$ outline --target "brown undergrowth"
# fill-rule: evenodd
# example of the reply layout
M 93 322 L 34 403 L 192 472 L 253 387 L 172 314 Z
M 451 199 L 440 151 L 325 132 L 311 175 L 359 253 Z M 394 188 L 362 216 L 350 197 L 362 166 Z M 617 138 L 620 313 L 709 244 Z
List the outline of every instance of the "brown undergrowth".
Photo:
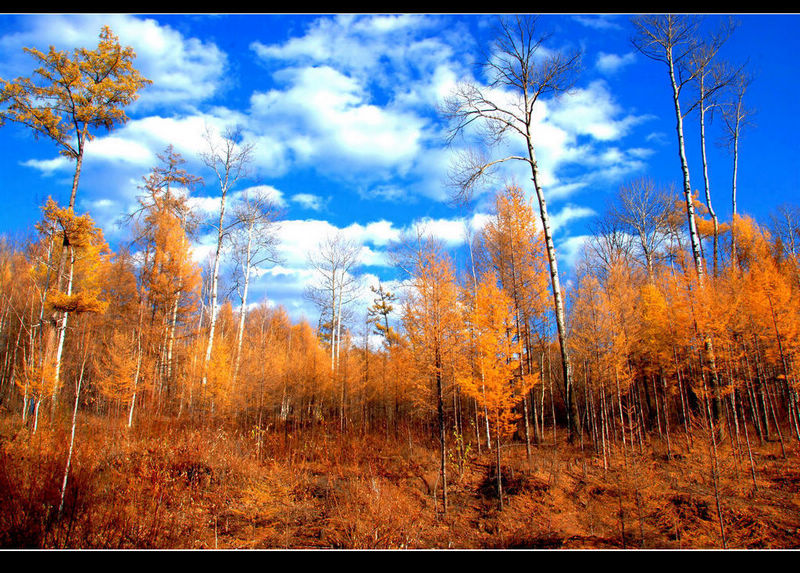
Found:
M 499 510 L 494 452 L 470 453 L 458 461 L 453 451 L 448 460 L 448 510 L 443 513 L 436 446 L 402 431 L 398 436 L 343 434 L 318 428 L 310 433 L 264 433 L 258 443 L 253 434 L 220 427 L 195 427 L 164 422 L 130 430 L 99 419 L 84 419 L 79 427 L 62 515 L 57 515 L 66 456 L 67 429 L 42 427 L 34 434 L 14 419 L 0 420 L 0 546 L 7 548 L 353 548 L 361 549 L 494 548 L 716 548 L 724 545 L 730 548 L 800 548 L 800 452 L 796 444 L 788 444 L 785 460 L 777 443 L 763 443 L 754 448 L 755 484 L 747 460 L 733 455 L 730 442 L 720 444 L 718 486 L 722 521 L 716 507 L 709 453 L 699 442 L 689 451 L 664 453 L 658 442 L 610 454 L 605 468 L 602 457 L 586 448 L 563 442 L 533 446 L 530 462 L 518 443 L 502 449 L 504 508 Z

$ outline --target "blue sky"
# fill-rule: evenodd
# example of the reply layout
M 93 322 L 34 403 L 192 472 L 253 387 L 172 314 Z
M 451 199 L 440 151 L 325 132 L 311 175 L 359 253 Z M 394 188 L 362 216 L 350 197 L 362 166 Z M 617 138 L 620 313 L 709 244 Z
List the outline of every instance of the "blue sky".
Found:
M 237 187 L 267 185 L 286 212 L 279 232 L 284 263 L 257 271 L 251 300 L 283 304 L 295 319 L 304 315 L 316 323 L 316 311 L 302 296 L 303 287 L 312 279 L 305 257 L 329 233 L 340 229 L 363 246 L 361 272 L 366 284 L 397 279 L 386 255 L 386 245 L 420 222 L 456 249 L 463 243 L 465 222 L 477 229 L 486 217 L 488 190 L 477 198 L 473 212 L 461 212 L 448 205 L 446 175 L 456 149 L 446 147 L 444 123 L 435 108 L 459 79 L 483 81 L 474 65 L 491 34 L 491 15 L 416 14 L 238 15 L 0 14 L 0 78 L 9 79 L 32 73 L 33 61 L 21 48 L 95 48 L 103 24 L 137 52 L 136 67 L 153 83 L 127 111 L 131 121 L 110 133 L 103 133 L 87 148 L 76 209 L 93 215 L 114 247 L 128 238 L 127 229 L 118 225 L 119 215 L 131 209 L 143 178 L 158 162 L 155 156 L 171 144 L 187 161 L 187 170 L 207 180 L 193 195 L 197 209 L 212 217 L 218 197 L 212 176 L 199 161 L 204 127 L 242 126 L 247 140 L 255 144 L 254 176 Z M 566 14 L 541 16 L 538 27 L 553 34 L 546 48 L 582 48 L 583 68 L 573 95 L 543 102 L 536 145 L 561 265 L 567 277 L 592 220 L 622 183 L 646 175 L 665 185 L 680 182 L 674 115 L 665 67 L 634 51 L 629 15 Z M 739 26 L 722 53 L 735 64 L 747 61 L 756 75 L 746 104 L 756 110 L 755 125 L 742 136 L 738 182 L 738 210 L 764 221 L 780 202 L 798 202 L 798 55 L 800 48 L 798 15 L 738 15 Z M 14 237 L 30 232 L 48 195 L 66 203 L 74 166 L 59 156 L 53 144 L 9 123 L 0 130 L 0 161 L 2 165 L 0 231 Z M 723 221 L 730 218 L 731 155 L 714 143 L 721 134 L 721 121 L 709 126 L 709 160 L 715 209 Z M 691 115 L 685 125 L 693 188 L 702 189 L 697 122 Z M 199 261 L 209 253 L 211 234 L 199 237 L 195 252 Z M 713 26 L 719 16 L 708 15 L 706 24 Z

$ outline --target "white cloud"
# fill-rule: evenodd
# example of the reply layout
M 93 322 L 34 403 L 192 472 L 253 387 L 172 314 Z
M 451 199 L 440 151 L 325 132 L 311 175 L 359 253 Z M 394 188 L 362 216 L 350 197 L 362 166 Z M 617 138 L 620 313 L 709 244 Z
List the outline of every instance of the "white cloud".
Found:
M 624 67 L 631 64 L 635 61 L 635 54 L 631 52 L 622 55 L 600 52 L 597 57 L 596 64 L 597 69 L 602 72 L 608 74 L 612 74 L 617 72 Z
M 59 156 L 54 158 L 46 160 L 29 159 L 22 162 L 22 165 L 36 169 L 48 175 L 52 174 L 57 171 L 63 170 L 70 167 L 74 169 L 74 161 L 71 160 L 63 156 Z
M 623 111 L 615 101 L 605 82 L 599 81 L 594 81 L 585 88 L 579 89 L 553 103 L 547 118 L 556 125 L 574 135 L 589 135 L 595 139 L 603 142 L 617 140 L 626 135 L 632 126 L 642 122 L 645 118 L 632 115 L 625 115 L 620 119 L 616 119 Z
M 232 196 L 234 201 L 242 200 L 246 194 L 251 194 L 255 193 L 262 194 L 277 207 L 286 207 L 286 202 L 283 196 L 283 192 L 270 185 L 257 185 L 239 191 L 235 191 Z
M 274 90 L 254 94 L 251 98 L 251 110 L 254 117 L 270 127 L 268 132 L 284 141 L 296 160 L 322 169 L 349 174 L 354 167 L 361 173 L 384 169 L 407 170 L 413 161 L 422 151 L 425 121 L 412 113 L 371 104 L 368 92 L 352 78 L 329 66 L 284 69 L 277 77 L 287 86 L 284 91 Z
M 117 132 L 118 137 L 125 137 L 146 142 L 160 152 L 169 145 L 173 146 L 175 151 L 182 154 L 186 160 L 196 157 L 205 149 L 206 145 L 203 137 L 204 129 L 210 118 L 202 115 L 195 115 L 180 117 L 165 117 L 153 115 L 141 119 L 133 120 Z
M 214 216 L 218 219 L 221 206 L 221 196 L 191 196 L 188 200 L 188 204 L 194 213 L 199 215 L 202 219 L 207 219 Z
M 591 237 L 590 235 L 577 235 L 566 238 L 557 245 L 557 256 L 560 267 L 566 271 L 574 269 L 575 265 L 583 251 L 584 246 Z
M 402 74 L 408 78 L 413 70 L 430 69 L 452 56 L 453 48 L 447 43 L 425 33 L 439 24 L 438 18 L 425 15 L 406 14 L 402 15 L 342 15 L 318 18 L 309 25 L 302 36 L 294 36 L 282 44 L 267 45 L 256 41 L 250 47 L 259 57 L 269 62 L 288 62 L 292 65 L 334 65 L 349 75 L 355 75 L 366 81 L 386 83 L 387 70 L 391 68 L 393 74 Z
M 378 246 L 385 246 L 400 239 L 401 232 L 394 227 L 393 223 L 384 219 L 379 221 L 370 222 L 365 226 L 364 233 L 364 239 Z
M 409 180 L 404 192 L 421 193 L 430 197 L 435 194 L 426 188 L 441 182 L 447 162 L 433 163 L 427 160 L 432 150 L 443 147 L 443 140 L 438 130 L 436 106 L 462 73 L 454 70 L 462 68 L 462 59 L 454 56 L 468 43 L 464 34 L 453 38 L 460 27 L 443 28 L 439 16 L 408 15 L 343 15 L 314 19 L 302 33 L 282 43 L 270 44 L 255 42 L 250 47 L 265 63 L 279 87 L 252 94 L 251 105 L 253 116 L 269 127 L 268 131 L 285 144 L 289 160 L 336 176 L 359 181 L 359 185 L 379 186 L 376 197 L 393 200 L 400 196 L 385 182 L 389 176 L 406 176 Z
M 600 30 L 617 30 L 621 29 L 621 25 L 615 20 L 615 16 L 603 15 L 581 15 L 573 17 L 575 20 L 585 26 Z
M 557 212 L 549 216 L 551 225 L 554 232 L 558 232 L 566 230 L 566 227 L 569 222 L 577 219 L 595 216 L 596 212 L 592 209 L 587 207 L 569 204 Z
M 461 245 L 465 243 L 468 231 L 473 233 L 480 229 L 485 224 L 488 219 L 488 215 L 476 213 L 469 219 L 459 217 L 450 219 L 442 218 L 436 219 L 424 217 L 415 221 L 409 226 L 409 230 L 434 237 L 440 240 L 449 248 L 453 248 Z
M 326 205 L 328 200 L 324 199 L 320 196 L 308 193 L 299 193 L 291 196 L 290 200 L 293 202 L 298 204 L 304 208 L 316 211 L 321 211 Z
M 106 136 L 108 137 L 98 138 L 88 143 L 86 149 L 86 156 L 92 160 L 99 159 L 116 162 L 123 161 L 140 166 L 150 166 L 154 164 L 156 157 L 148 147 L 137 141 L 116 136 Z

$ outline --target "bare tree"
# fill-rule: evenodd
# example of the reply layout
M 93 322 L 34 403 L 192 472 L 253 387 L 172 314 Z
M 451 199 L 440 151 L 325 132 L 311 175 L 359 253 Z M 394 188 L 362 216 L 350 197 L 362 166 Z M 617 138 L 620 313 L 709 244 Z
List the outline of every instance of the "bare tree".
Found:
M 247 308 L 248 295 L 251 272 L 253 268 L 268 262 L 277 263 L 281 260 L 277 252 L 278 240 L 277 233 L 278 229 L 277 222 L 280 212 L 269 191 L 262 187 L 254 187 L 244 191 L 241 198 L 233 207 L 233 215 L 235 230 L 231 235 L 232 257 L 235 263 L 235 284 L 241 303 L 236 341 L 236 352 L 233 376 L 234 384 L 238 374 Z
M 710 37 L 696 42 L 687 62 L 696 90 L 696 101 L 687 109 L 687 114 L 696 109 L 698 113 L 700 129 L 700 141 L 706 205 L 713 223 L 713 245 L 712 254 L 714 276 L 717 272 L 718 258 L 719 226 L 718 218 L 712 204 L 706 147 L 706 115 L 711 120 L 715 109 L 719 104 L 718 95 L 735 77 L 736 72 L 731 71 L 730 66 L 717 60 L 719 51 L 735 29 L 735 22 L 729 18 L 724 20 L 720 29 Z
M 606 276 L 607 271 L 623 262 L 632 260 L 635 247 L 635 238 L 621 220 L 614 216 L 613 212 L 609 212 L 594 220 L 590 226 L 591 237 L 587 242 L 586 247 L 587 263 L 594 267 L 593 271 L 600 277 Z
M 322 315 L 327 315 L 330 320 L 324 325 L 330 334 L 331 370 L 335 372 L 338 365 L 343 317 L 343 309 L 356 298 L 356 294 L 361 282 L 352 272 L 360 263 L 360 245 L 349 239 L 340 232 L 329 236 L 320 243 L 316 252 L 309 254 L 308 263 L 318 276 L 317 283 L 307 286 L 306 297 L 319 307 Z
M 634 46 L 644 55 L 666 65 L 671 85 L 676 123 L 679 155 L 683 179 L 683 188 L 691 249 L 694 263 L 694 268 L 699 286 L 703 288 L 705 280 L 705 275 L 702 250 L 696 224 L 689 168 L 685 150 L 685 142 L 683 124 L 685 115 L 681 110 L 681 97 L 683 90 L 697 78 L 697 68 L 690 65 L 690 60 L 696 49 L 699 36 L 700 19 L 693 16 L 667 14 L 669 15 L 644 15 L 633 18 L 632 22 L 636 31 L 632 41 Z M 714 395 L 713 401 L 715 419 L 721 416 L 721 403 L 713 342 L 710 336 L 703 334 L 705 352 L 711 374 L 711 384 Z
M 669 236 L 669 219 L 673 212 L 673 193 L 656 185 L 651 179 L 641 178 L 622 186 L 619 191 L 615 202 L 610 208 L 610 216 L 621 224 L 623 230 L 635 239 L 649 277 L 653 276 L 655 262 L 663 245 Z
M 228 231 L 225 224 L 225 207 L 228 193 L 240 180 L 248 177 L 254 146 L 242 142 L 241 131 L 237 128 L 228 128 L 221 136 L 214 133 L 207 127 L 204 137 L 208 148 L 201 156 L 202 162 L 216 174 L 220 189 L 220 209 L 218 223 L 214 227 L 217 232 L 217 241 L 210 281 L 210 326 L 204 362 L 202 384 L 206 385 L 207 377 L 206 371 L 212 354 L 218 308 L 217 302 L 220 262 L 220 257 L 224 239 Z
M 771 229 L 773 234 L 780 242 L 781 250 L 784 257 L 797 257 L 800 253 L 800 206 L 792 204 L 783 204 L 778 206 L 776 210 L 771 216 Z
M 702 252 L 696 225 L 688 161 L 686 157 L 683 122 L 686 114 L 681 111 L 681 96 L 686 86 L 695 80 L 697 71 L 689 66 L 690 59 L 695 52 L 701 19 L 693 16 L 677 15 L 644 15 L 633 18 L 632 22 L 636 31 L 631 43 L 645 56 L 665 64 L 669 75 L 675 113 L 679 155 L 683 179 L 683 188 L 687 213 L 690 243 L 698 280 L 702 283 L 704 273 Z
M 800 207 L 794 204 L 781 204 L 770 217 L 770 229 L 778 245 L 779 251 L 782 257 L 791 262 L 795 271 L 795 276 L 798 286 L 800 286 Z
M 345 354 L 350 340 L 346 329 L 343 337 L 342 330 L 343 325 L 349 317 L 349 305 L 357 298 L 361 285 L 360 278 L 352 273 L 360 263 L 360 244 L 345 237 L 342 231 L 338 232 L 327 237 L 320 243 L 316 252 L 308 254 L 308 263 L 317 276 L 317 283 L 306 286 L 305 297 L 320 308 L 320 333 L 327 332 L 330 345 L 331 373 L 334 379 L 339 375 L 341 340 L 345 339 Z M 340 381 L 340 430 L 344 431 L 347 424 L 346 410 L 347 394 L 346 367 Z
M 547 96 L 557 96 L 570 90 L 574 84 L 580 65 L 580 52 L 545 51 L 542 47 L 548 36 L 538 34 L 535 16 L 516 16 L 500 22 L 493 53 L 485 58 L 484 65 L 492 82 L 485 87 L 472 83 L 461 83 L 443 103 L 443 112 L 451 122 L 449 142 L 475 128 L 480 136 L 480 148 L 464 152 L 452 172 L 452 182 L 455 188 L 454 199 L 459 202 L 469 202 L 478 184 L 503 162 L 520 161 L 528 165 L 539 206 L 549 266 L 568 409 L 570 440 L 574 436 L 578 423 L 575 400 L 572 391 L 572 371 L 568 347 L 563 295 L 558 270 L 556 252 L 535 150 L 536 133 L 533 118 L 535 103 Z M 493 158 L 485 153 L 510 137 L 525 146 L 522 153 Z
M 753 80 L 753 75 L 742 67 L 737 73 L 730 86 L 728 99 L 722 107 L 725 132 L 723 142 L 731 152 L 733 157 L 732 184 L 731 194 L 732 218 L 734 224 L 737 213 L 737 185 L 739 146 L 742 131 L 752 123 L 753 110 L 744 105 L 746 94 Z M 732 253 L 735 253 L 735 223 L 731 232 L 731 243 Z M 735 265 L 735 255 L 733 261 Z

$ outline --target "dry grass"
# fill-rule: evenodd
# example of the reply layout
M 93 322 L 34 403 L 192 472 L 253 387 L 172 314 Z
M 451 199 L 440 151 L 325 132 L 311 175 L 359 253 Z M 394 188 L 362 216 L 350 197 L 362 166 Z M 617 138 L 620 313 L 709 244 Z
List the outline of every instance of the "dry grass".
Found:
M 9 418 L 0 423 L 0 547 L 144 548 L 632 548 L 706 548 L 723 546 L 707 451 L 698 443 L 693 450 L 667 458 L 656 443 L 637 452 L 614 452 L 605 470 L 601 458 L 564 443 L 535 447 L 530 465 L 521 446 L 503 448 L 504 509 L 500 512 L 495 486 L 494 453 L 471 454 L 464 464 L 449 466 L 448 511 L 442 514 L 436 449 L 404 436 L 395 442 L 379 436 L 346 436 L 318 431 L 312 439 L 280 433 L 267 434 L 259 450 L 253 437 L 224 429 L 156 424 L 131 431 L 103 420 L 85 419 L 79 428 L 63 516 L 56 517 L 66 453 L 66 430 L 42 428 L 34 435 Z M 729 443 L 721 445 L 719 491 L 728 548 L 800 548 L 800 450 L 792 443 L 784 460 L 776 443 L 756 448 L 757 491 L 750 476 L 749 462 L 732 456 Z

